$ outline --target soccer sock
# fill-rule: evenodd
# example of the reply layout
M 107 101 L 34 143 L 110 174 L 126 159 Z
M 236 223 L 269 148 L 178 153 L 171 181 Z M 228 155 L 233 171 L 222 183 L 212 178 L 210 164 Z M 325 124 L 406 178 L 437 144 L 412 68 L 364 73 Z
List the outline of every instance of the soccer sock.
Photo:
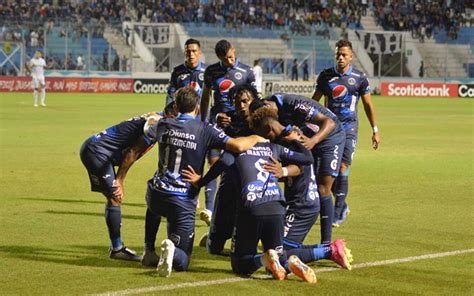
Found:
M 262 267 L 263 265 L 263 254 L 258 254 L 254 256 L 254 261 L 256 269 L 258 269 Z
M 188 255 L 182 250 L 176 246 L 173 258 L 173 269 L 176 271 L 185 271 L 188 269 L 189 261 Z
M 34 93 L 34 104 L 37 104 L 38 92 L 35 88 Z
M 112 246 L 113 250 L 120 250 L 123 246 L 120 234 L 121 222 L 121 206 L 105 206 L 105 217 Z
M 332 225 L 334 212 L 334 208 L 331 194 L 328 196 L 320 196 L 320 208 L 321 208 L 320 212 L 321 220 L 320 218 L 321 234 L 321 244 L 328 244 L 331 242 L 332 232 Z
M 45 98 L 46 92 L 44 87 L 41 92 L 41 104 L 44 104 L 45 102 Z
M 214 207 L 214 201 L 216 190 L 217 185 L 217 181 L 215 178 L 214 180 L 210 182 L 206 185 L 205 192 L 205 203 L 206 209 L 212 212 Z
M 145 226 L 145 246 L 146 250 L 153 251 L 155 250 L 155 245 L 156 237 L 159 227 L 161 220 L 161 216 L 153 214 L 150 209 L 147 209 L 146 213 Z
M 316 247 L 312 248 L 313 262 L 321 259 L 327 259 L 331 258 L 332 252 L 331 246 L 328 244 L 325 245 L 315 245 L 319 247 Z
M 336 178 L 336 184 L 334 192 L 335 199 L 334 218 L 337 220 L 341 218 L 342 211 L 346 203 L 346 199 L 348 191 L 348 176 L 341 176 L 341 175 Z

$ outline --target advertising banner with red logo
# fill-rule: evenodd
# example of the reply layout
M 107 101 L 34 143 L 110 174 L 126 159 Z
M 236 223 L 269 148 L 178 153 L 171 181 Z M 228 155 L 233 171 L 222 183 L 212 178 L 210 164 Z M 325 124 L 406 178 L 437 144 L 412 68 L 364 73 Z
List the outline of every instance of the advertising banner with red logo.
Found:
M 46 89 L 50 92 L 77 92 L 100 93 L 129 93 L 133 92 L 133 79 L 111 78 L 70 78 L 50 77 L 46 77 Z M 32 81 L 31 77 L 18 77 L 0 76 L 0 92 L 26 92 L 33 91 Z
M 381 95 L 386 96 L 398 96 L 421 97 L 458 97 L 458 83 L 409 83 L 387 82 L 382 82 L 381 87 Z

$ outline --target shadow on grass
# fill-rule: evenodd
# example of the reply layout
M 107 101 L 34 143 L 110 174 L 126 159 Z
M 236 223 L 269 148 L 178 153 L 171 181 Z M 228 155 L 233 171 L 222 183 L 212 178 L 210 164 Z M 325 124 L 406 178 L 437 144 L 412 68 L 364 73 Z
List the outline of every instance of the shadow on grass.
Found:
M 73 203 L 94 204 L 104 204 L 104 206 L 106 201 L 105 197 L 100 200 L 95 201 L 83 200 L 68 199 L 48 198 L 21 198 L 19 199 L 34 201 L 50 202 L 67 203 Z M 145 208 L 146 206 L 145 201 L 143 204 L 139 203 L 129 203 L 125 202 L 121 205 L 123 206 L 138 207 Z
M 104 213 L 102 212 L 93 213 L 91 212 L 83 212 L 63 211 L 48 210 L 44 212 L 49 214 L 66 215 L 72 215 L 85 216 L 104 217 Z M 132 215 L 122 214 L 122 218 L 124 219 L 143 220 L 145 219 L 145 213 L 142 215 Z
M 8 257 L 15 258 L 23 260 L 32 261 L 49 262 L 53 263 L 80 266 L 101 267 L 120 268 L 141 267 L 140 262 L 135 262 L 119 260 L 113 260 L 108 258 L 108 251 L 107 247 L 101 246 L 73 246 L 66 248 L 50 248 L 30 246 L 0 246 L 0 253 L 4 254 Z

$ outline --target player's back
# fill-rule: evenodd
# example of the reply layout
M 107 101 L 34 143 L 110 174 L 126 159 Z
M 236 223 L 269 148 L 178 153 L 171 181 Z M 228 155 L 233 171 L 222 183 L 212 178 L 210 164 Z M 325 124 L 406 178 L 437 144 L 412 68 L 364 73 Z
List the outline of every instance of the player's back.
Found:
M 146 121 L 145 115 L 134 117 L 113 126 L 112 126 L 97 134 L 92 136 L 88 140 L 88 148 L 101 159 L 104 161 L 111 161 L 117 166 L 120 162 L 123 152 L 127 150 L 137 141 L 138 137 L 143 136 L 147 144 L 151 145 L 153 142 L 144 136 L 143 128 Z
M 223 149 L 228 138 L 226 134 L 213 126 L 194 119 L 189 115 L 180 114 L 177 118 L 163 119 L 154 126 L 150 133 L 156 139 L 159 144 L 159 157 L 158 170 L 155 175 L 155 188 L 164 193 L 180 196 L 188 196 L 188 192 L 191 185 L 187 182 L 183 181 L 181 175 L 181 170 L 190 166 L 199 174 L 202 174 L 206 152 L 212 148 Z

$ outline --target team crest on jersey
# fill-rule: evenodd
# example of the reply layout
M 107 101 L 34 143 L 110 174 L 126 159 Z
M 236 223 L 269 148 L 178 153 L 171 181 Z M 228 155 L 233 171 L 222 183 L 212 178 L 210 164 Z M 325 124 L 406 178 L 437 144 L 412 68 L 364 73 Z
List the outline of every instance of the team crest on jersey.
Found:
M 200 73 L 198 76 L 198 79 L 202 81 L 203 79 L 204 81 L 204 73 Z
M 348 79 L 349 86 L 350 85 L 355 85 L 356 84 L 356 80 L 355 79 L 351 77 L 351 78 Z
M 335 99 L 339 98 L 343 98 L 347 95 L 348 91 L 347 88 L 343 85 L 336 85 L 332 90 L 332 97 Z
M 242 79 L 242 74 L 240 72 L 236 72 L 234 75 L 235 79 L 240 80 Z

